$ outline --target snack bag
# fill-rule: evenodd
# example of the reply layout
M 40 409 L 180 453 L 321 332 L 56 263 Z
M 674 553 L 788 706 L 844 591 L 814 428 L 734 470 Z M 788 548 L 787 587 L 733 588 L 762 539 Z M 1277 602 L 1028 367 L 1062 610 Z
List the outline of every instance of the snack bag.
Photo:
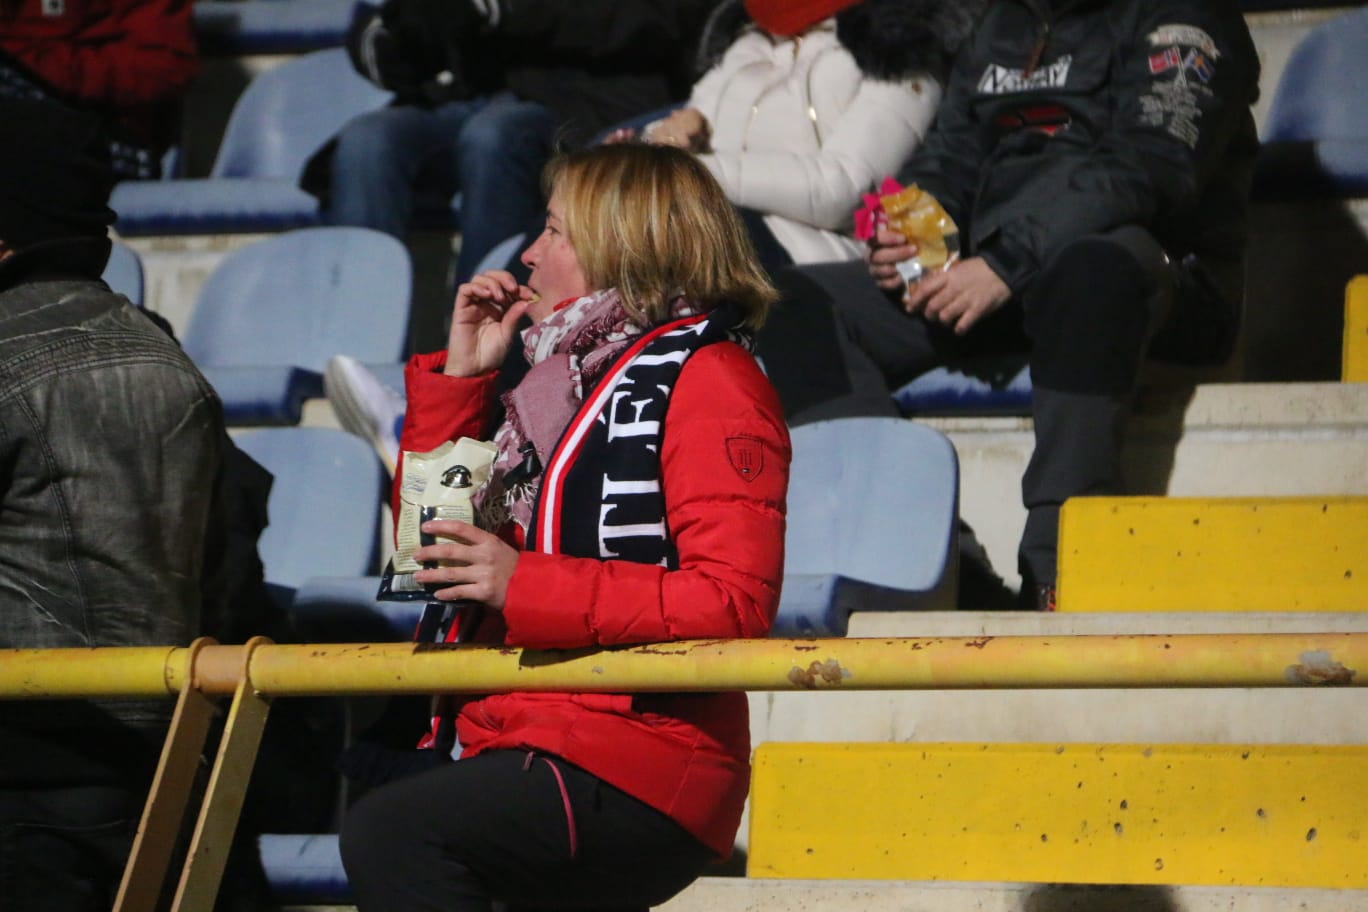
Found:
M 413 559 L 413 553 L 422 546 L 436 542 L 434 536 L 421 532 L 421 524 L 432 519 L 447 519 L 475 523 L 473 497 L 488 481 L 497 450 L 494 444 L 463 437 L 424 453 L 405 451 L 403 461 L 403 480 L 399 494 L 400 511 L 396 519 L 396 543 L 395 552 L 383 576 L 379 597 L 385 600 L 424 599 L 429 597 L 424 587 L 413 580 L 413 574 L 424 567 Z
M 897 231 L 919 249 L 915 257 L 895 265 L 899 273 L 909 285 L 930 271 L 946 268 L 958 258 L 959 248 L 958 227 L 934 196 L 913 184 L 905 189 L 891 178 L 885 178 L 880 187 L 880 193 L 865 195 L 865 207 L 856 213 L 856 238 L 866 240 L 873 237 L 879 225 L 885 225 Z

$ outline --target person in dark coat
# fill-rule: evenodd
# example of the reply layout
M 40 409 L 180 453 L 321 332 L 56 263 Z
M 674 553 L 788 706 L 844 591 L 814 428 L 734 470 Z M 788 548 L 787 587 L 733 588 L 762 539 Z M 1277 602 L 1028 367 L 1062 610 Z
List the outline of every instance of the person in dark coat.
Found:
M 353 118 L 341 131 L 331 155 L 324 211 L 330 223 L 374 228 L 403 239 L 413 226 L 416 201 L 447 203 L 456 193 L 461 195 L 461 246 L 455 269 L 456 284 L 467 280 L 486 253 L 501 241 L 535 224 L 545 208 L 539 174 L 556 146 L 576 147 L 612 124 L 671 103 L 688 93 L 690 53 L 712 0 L 591 0 L 569 4 L 558 0 L 452 0 L 389 0 L 379 9 L 357 18 L 348 45 L 359 73 L 396 95 L 394 105 Z
M 895 413 L 888 392 L 934 366 L 1005 350 L 1028 351 L 1032 381 L 1035 448 L 1021 485 L 1028 516 L 1018 556 L 1026 607 L 1049 607 L 1054 596 L 1058 508 L 1070 496 L 1119 493 L 1121 428 L 1143 356 L 1191 364 L 1219 364 L 1232 353 L 1242 297 L 1242 269 L 1248 190 L 1257 141 L 1250 107 L 1257 97 L 1259 62 L 1243 16 L 1230 0 L 996 0 L 957 58 L 935 126 L 897 176 L 937 198 L 959 227 L 959 260 L 909 286 L 895 267 L 917 253 L 910 240 L 885 228 L 873 240 L 868 262 L 792 269 L 777 280 L 786 299 L 760 341 L 760 351 L 792 423 L 844 414 Z

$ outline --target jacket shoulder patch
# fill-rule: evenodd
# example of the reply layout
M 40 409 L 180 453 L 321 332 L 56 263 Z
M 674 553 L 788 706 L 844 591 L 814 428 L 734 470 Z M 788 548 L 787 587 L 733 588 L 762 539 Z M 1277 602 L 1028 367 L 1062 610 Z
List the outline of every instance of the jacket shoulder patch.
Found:
M 726 439 L 728 461 L 738 476 L 748 483 L 757 479 L 764 470 L 764 444 L 758 437 L 738 435 Z

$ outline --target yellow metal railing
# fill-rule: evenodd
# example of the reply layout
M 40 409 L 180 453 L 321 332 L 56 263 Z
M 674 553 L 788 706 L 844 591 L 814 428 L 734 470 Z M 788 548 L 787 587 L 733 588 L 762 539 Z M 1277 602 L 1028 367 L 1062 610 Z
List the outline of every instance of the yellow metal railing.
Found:
M 282 645 L 260 638 L 238 647 L 201 640 L 188 647 L 145 647 L 0 651 L 0 699 L 178 697 L 172 723 L 115 906 L 116 912 L 153 909 L 185 814 L 217 697 L 232 696 L 229 713 L 173 905 L 175 911 L 211 908 L 272 697 L 523 691 L 589 691 L 850 690 L 1368 686 L 1368 633 L 1240 634 L 1037 636 L 686 641 L 604 650 L 537 651 L 508 648 L 401 643 Z

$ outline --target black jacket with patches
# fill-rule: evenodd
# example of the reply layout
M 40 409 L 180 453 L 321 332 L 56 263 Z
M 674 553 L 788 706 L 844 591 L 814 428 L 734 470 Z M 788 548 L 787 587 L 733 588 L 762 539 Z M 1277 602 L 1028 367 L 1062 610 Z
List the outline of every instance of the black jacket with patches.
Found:
M 836 15 L 837 38 L 854 58 L 861 71 L 872 78 L 895 81 L 925 74 L 944 82 L 954 54 L 970 33 L 987 0 L 863 0 Z M 717 63 L 742 30 L 753 23 L 740 0 L 723 0 L 713 11 L 704 28 L 695 69 L 700 76 Z
M 969 255 L 979 255 L 1018 295 L 1052 254 L 1073 239 L 1131 224 L 1147 227 L 1177 262 L 1191 257 L 1224 274 L 1238 274 L 1245 241 L 1248 188 L 1258 144 L 1250 106 L 1257 99 L 1258 60 L 1247 26 L 1232 0 L 995 0 L 956 59 L 935 126 L 898 178 L 932 192 L 957 221 Z

